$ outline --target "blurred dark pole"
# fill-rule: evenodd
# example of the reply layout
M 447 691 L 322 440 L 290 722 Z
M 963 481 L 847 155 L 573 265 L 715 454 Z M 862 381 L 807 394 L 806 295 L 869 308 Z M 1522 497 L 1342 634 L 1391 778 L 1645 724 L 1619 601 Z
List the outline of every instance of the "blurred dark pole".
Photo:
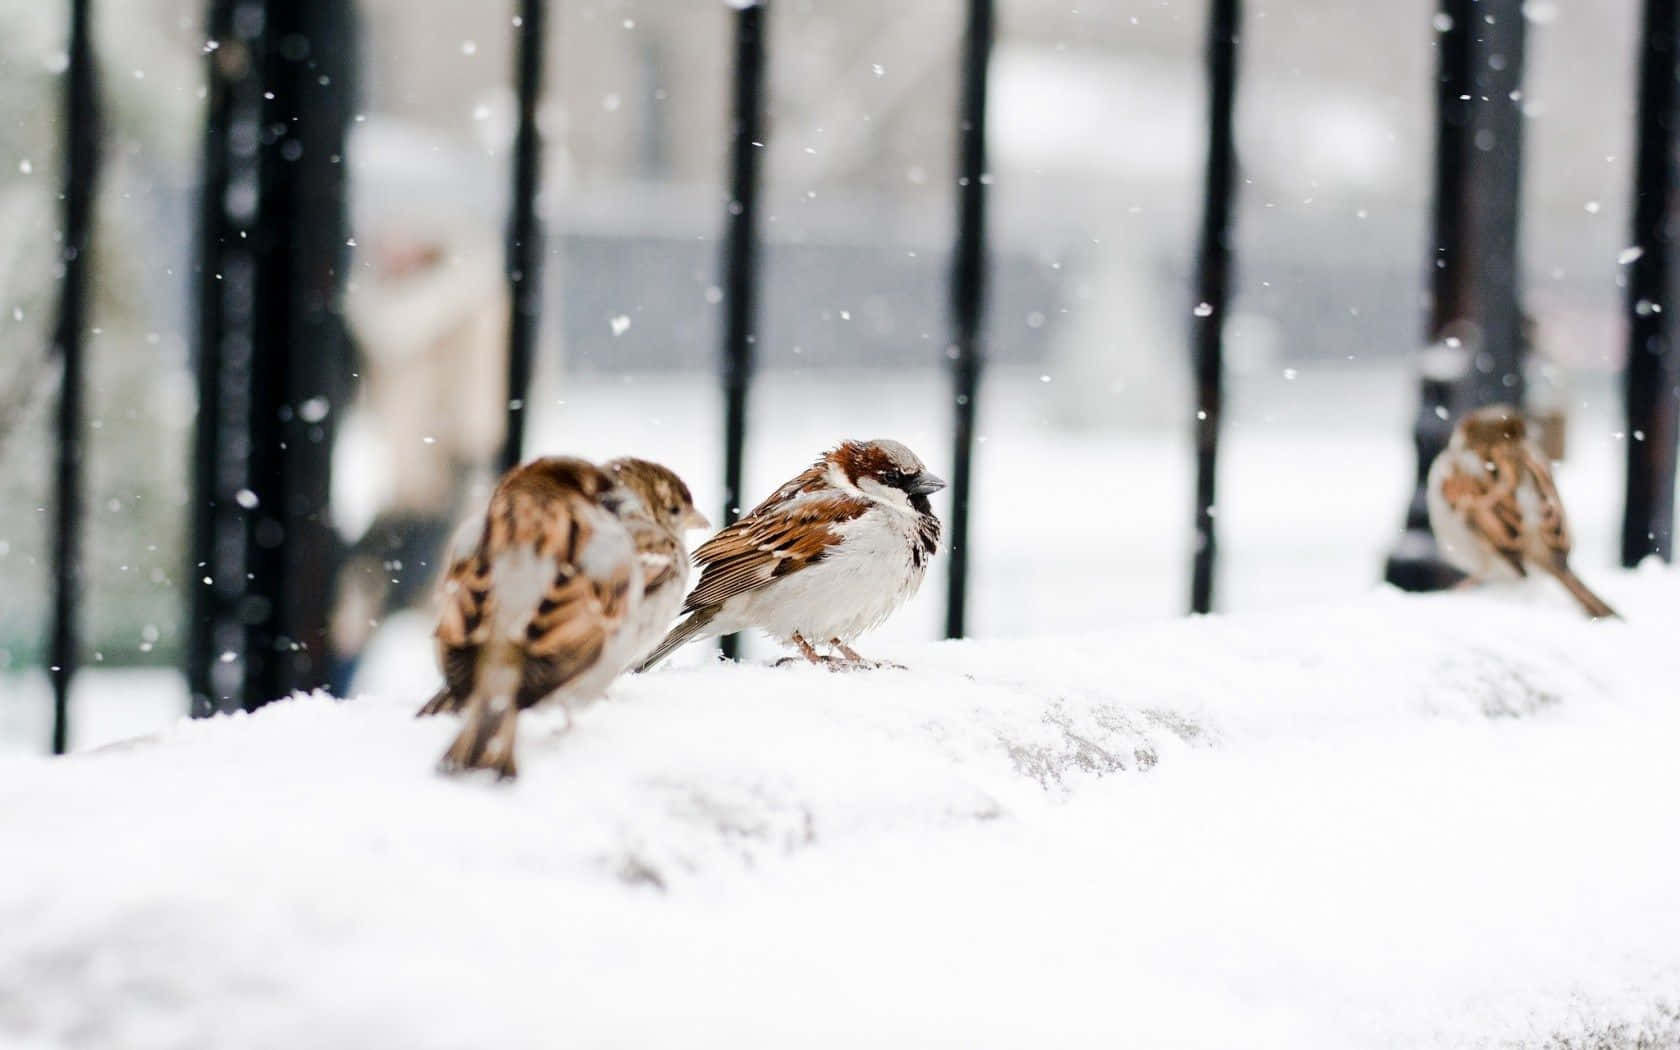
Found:
M 197 394 L 192 483 L 190 562 L 186 576 L 190 590 L 187 671 L 192 713 L 197 718 L 240 707 L 239 669 L 218 660 L 218 654 L 244 648 L 236 605 L 244 575 L 243 514 L 233 496 L 242 486 L 249 438 L 243 394 L 249 390 L 251 277 L 248 229 L 255 207 L 256 159 L 253 134 L 260 105 L 260 79 L 252 67 L 260 10 L 233 0 L 213 0 L 208 11 L 207 36 L 212 48 L 206 61 L 206 102 L 195 280 L 199 324 L 194 348 Z M 244 130 L 239 150 L 235 152 L 232 130 L 236 117 Z M 241 32 L 235 32 L 235 9 L 240 11 Z
M 1208 118 L 1209 137 L 1204 178 L 1203 216 L 1198 249 L 1196 303 L 1192 311 L 1191 336 L 1197 400 L 1196 429 L 1196 467 L 1195 546 L 1191 592 L 1191 612 L 1204 613 L 1211 611 L 1217 550 L 1215 521 L 1217 457 L 1223 398 L 1223 335 L 1229 300 L 1232 247 L 1232 217 L 1236 162 L 1234 142 L 1234 98 L 1241 13 L 1238 0 L 1211 0 L 1207 32 Z
M 348 264 L 344 145 L 353 102 L 354 18 L 350 0 L 215 0 L 210 9 L 211 41 L 201 239 L 198 432 L 196 438 L 192 631 L 188 671 L 195 715 L 243 709 L 326 683 L 326 616 L 339 547 L 327 513 L 335 419 L 348 398 L 348 341 L 338 302 Z
M 1443 0 L 1434 20 L 1438 49 L 1436 161 L 1433 232 L 1430 259 L 1430 301 L 1422 366 L 1420 405 L 1413 429 L 1418 462 L 1404 532 L 1386 563 L 1385 580 L 1408 591 L 1433 590 L 1450 585 L 1460 575 L 1440 559 L 1428 522 L 1425 485 L 1428 468 L 1447 441 L 1454 418 L 1469 408 L 1501 401 L 1522 405 L 1524 342 L 1519 280 L 1518 227 L 1522 155 L 1524 22 L 1521 0 Z
M 754 368 L 758 269 L 757 196 L 763 139 L 764 24 L 767 4 L 750 2 L 736 11 L 736 38 L 731 125 L 731 166 L 724 249 L 725 288 L 724 293 L 723 383 L 726 403 L 725 426 L 725 486 L 724 524 L 733 523 L 740 515 L 743 502 L 743 472 L 749 389 Z M 725 656 L 733 660 L 738 654 L 738 637 L 730 635 L 719 642 Z
M 52 752 L 60 755 L 67 750 L 69 730 L 69 692 L 79 655 L 78 611 L 82 578 L 81 524 L 83 501 L 83 351 L 94 202 L 99 160 L 100 122 L 88 0 L 71 0 L 68 61 L 64 100 L 65 123 L 60 297 L 52 345 L 61 364 L 56 440 L 53 558 L 54 584 L 49 664 L 54 700 Z
M 1680 240 L 1680 7 L 1675 0 L 1646 0 L 1641 48 L 1637 160 L 1632 244 L 1640 253 L 1629 265 L 1627 296 L 1629 343 L 1626 372 L 1627 450 L 1626 498 L 1621 550 L 1622 564 L 1631 568 L 1650 553 L 1672 561 L 1677 439 L 1677 401 L 1680 397 L 1680 266 L 1673 257 Z
M 986 187 L 988 180 L 985 128 L 989 61 L 994 31 L 993 0 L 969 0 L 963 59 L 958 132 L 958 222 L 951 269 L 952 341 L 948 352 L 954 361 L 954 429 L 950 557 L 945 634 L 949 638 L 963 637 L 966 631 L 972 467 L 977 398 L 984 351 L 982 339 L 986 285 Z
M 543 232 L 536 213 L 536 198 L 539 191 L 541 142 L 537 119 L 544 61 L 545 0 L 520 0 L 516 25 L 518 122 L 513 155 L 513 189 L 506 248 L 506 263 L 510 308 L 506 434 L 499 465 L 504 472 L 523 459 L 523 433 L 541 312 Z

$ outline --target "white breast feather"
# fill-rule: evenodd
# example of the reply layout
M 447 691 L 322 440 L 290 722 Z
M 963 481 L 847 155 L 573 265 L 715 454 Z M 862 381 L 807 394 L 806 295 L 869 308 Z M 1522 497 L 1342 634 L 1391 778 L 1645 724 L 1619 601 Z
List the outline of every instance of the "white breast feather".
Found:
M 913 545 L 918 542 L 916 516 L 878 505 L 857 518 L 833 527 L 841 538 L 819 561 L 754 591 L 735 596 L 724 603 L 719 620 L 732 625 L 726 631 L 753 625 L 785 643 L 796 632 L 814 645 L 837 640 L 847 643 L 883 622 L 919 589 L 925 570 L 913 558 Z

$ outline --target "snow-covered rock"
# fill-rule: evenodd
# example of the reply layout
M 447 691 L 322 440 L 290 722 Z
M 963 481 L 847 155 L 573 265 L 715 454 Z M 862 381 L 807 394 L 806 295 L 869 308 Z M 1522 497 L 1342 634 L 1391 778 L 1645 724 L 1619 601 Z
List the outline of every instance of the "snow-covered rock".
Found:
M 517 784 L 443 779 L 432 772 L 454 723 L 411 717 L 422 697 L 292 698 L 253 715 L 182 723 L 161 736 L 65 759 L 0 760 L 0 1045 L 36 1047 L 1071 1046 L 1663 1046 L 1680 1044 L 1680 653 L 1673 639 L 1680 575 L 1657 569 L 1600 582 L 1629 622 L 1589 624 L 1561 604 L 1503 594 L 1395 595 L 1280 614 L 1189 620 L 1078 638 L 904 646 L 886 653 L 912 669 L 835 675 L 815 668 L 703 665 L 626 680 L 564 734 L 556 717 L 526 718 Z

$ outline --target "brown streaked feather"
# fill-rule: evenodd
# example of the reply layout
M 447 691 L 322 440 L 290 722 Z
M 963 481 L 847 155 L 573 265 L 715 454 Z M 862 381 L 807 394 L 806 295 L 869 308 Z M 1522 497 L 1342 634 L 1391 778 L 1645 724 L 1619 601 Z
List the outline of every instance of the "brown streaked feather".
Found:
M 643 595 L 656 593 L 677 580 L 681 573 L 684 559 L 680 544 L 675 538 L 667 535 L 655 542 L 645 543 L 638 542 L 638 554 L 643 570 L 644 586 Z
M 435 634 L 441 644 L 452 647 L 482 643 L 487 627 L 486 616 L 490 590 L 490 575 L 488 561 L 482 546 L 465 558 L 456 561 L 448 568 L 440 587 L 440 618 Z
M 1535 534 L 1547 550 L 1556 558 L 1567 558 L 1572 548 L 1572 539 L 1560 496 L 1555 485 L 1549 463 L 1530 446 L 1524 444 L 1520 446 L 1523 466 L 1532 478 L 1540 499 L 1540 518 L 1532 524 Z
M 575 568 L 578 555 L 595 531 L 581 511 L 593 501 L 588 494 L 602 487 L 590 477 L 574 478 L 587 464 L 574 468 L 570 460 L 539 460 L 515 470 L 501 481 L 486 513 L 486 527 L 478 545 L 450 565 L 440 589 L 442 599 L 436 637 L 448 700 L 428 702 L 427 711 L 459 710 L 473 692 L 482 671 L 480 656 L 488 642 L 494 610 L 491 564 L 494 555 L 525 546 L 550 561 L 554 574 L 533 613 L 519 649 L 523 663 L 515 705 L 530 706 L 592 666 L 628 610 L 631 569 L 627 563 L 603 578 L 590 578 Z
M 527 630 L 525 673 L 519 696 L 519 706 L 528 706 L 596 664 L 609 638 L 627 615 L 630 599 L 631 571 L 628 562 L 603 578 L 587 577 L 570 570 L 570 566 L 556 574 Z
M 655 593 L 678 577 L 684 567 L 685 557 L 681 538 L 668 529 L 660 527 L 640 517 L 625 520 L 643 573 L 643 595 Z
M 687 556 L 682 536 L 687 522 L 694 513 L 692 496 L 685 482 L 671 470 L 655 462 L 633 457 L 622 457 L 608 462 L 604 467 L 635 498 L 616 513 L 629 532 L 642 570 L 644 596 L 655 594 L 686 576 Z
M 803 492 L 799 478 L 777 491 L 784 499 L 771 498 L 746 517 L 716 535 L 695 551 L 695 562 L 703 567 L 701 579 L 685 602 L 684 612 L 715 605 L 818 562 L 841 537 L 831 528 L 820 527 L 851 521 L 870 510 L 868 499 L 840 494 L 808 497 L 787 507 L 785 500 Z
M 821 491 L 828 488 L 826 477 L 828 463 L 826 456 L 819 459 L 794 478 L 784 484 L 738 521 L 738 525 L 763 515 L 771 513 L 801 494 Z
M 1459 470 L 1452 471 L 1443 483 L 1442 494 L 1449 505 L 1457 509 L 1475 533 L 1483 538 L 1495 553 L 1504 558 L 1521 577 L 1526 575 L 1523 559 L 1525 545 L 1521 509 L 1516 500 L 1516 491 L 1520 477 L 1518 462 L 1504 450 L 1485 450 L 1484 457 L 1492 468 L 1488 476 L 1474 476 Z

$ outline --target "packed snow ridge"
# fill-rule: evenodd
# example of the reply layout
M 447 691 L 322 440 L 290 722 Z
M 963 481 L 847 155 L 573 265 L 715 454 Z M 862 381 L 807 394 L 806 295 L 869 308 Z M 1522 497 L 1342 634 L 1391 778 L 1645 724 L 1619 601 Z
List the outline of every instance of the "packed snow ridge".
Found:
M 1680 1046 L 1680 765 L 1671 758 L 1680 721 L 1680 575 L 1658 569 L 1598 581 L 1628 621 L 1591 623 L 1543 588 L 1411 597 L 1381 590 L 1355 602 L 1270 615 L 1194 619 L 1065 639 L 947 643 L 880 651 L 910 669 L 861 672 L 707 663 L 622 680 L 567 733 L 556 716 L 523 723 L 516 784 L 434 774 L 453 721 L 411 717 L 424 695 L 281 701 L 252 716 L 183 723 L 162 736 L 68 759 L 0 762 L 0 1045 L 161 1047 L 928 1046 Z

